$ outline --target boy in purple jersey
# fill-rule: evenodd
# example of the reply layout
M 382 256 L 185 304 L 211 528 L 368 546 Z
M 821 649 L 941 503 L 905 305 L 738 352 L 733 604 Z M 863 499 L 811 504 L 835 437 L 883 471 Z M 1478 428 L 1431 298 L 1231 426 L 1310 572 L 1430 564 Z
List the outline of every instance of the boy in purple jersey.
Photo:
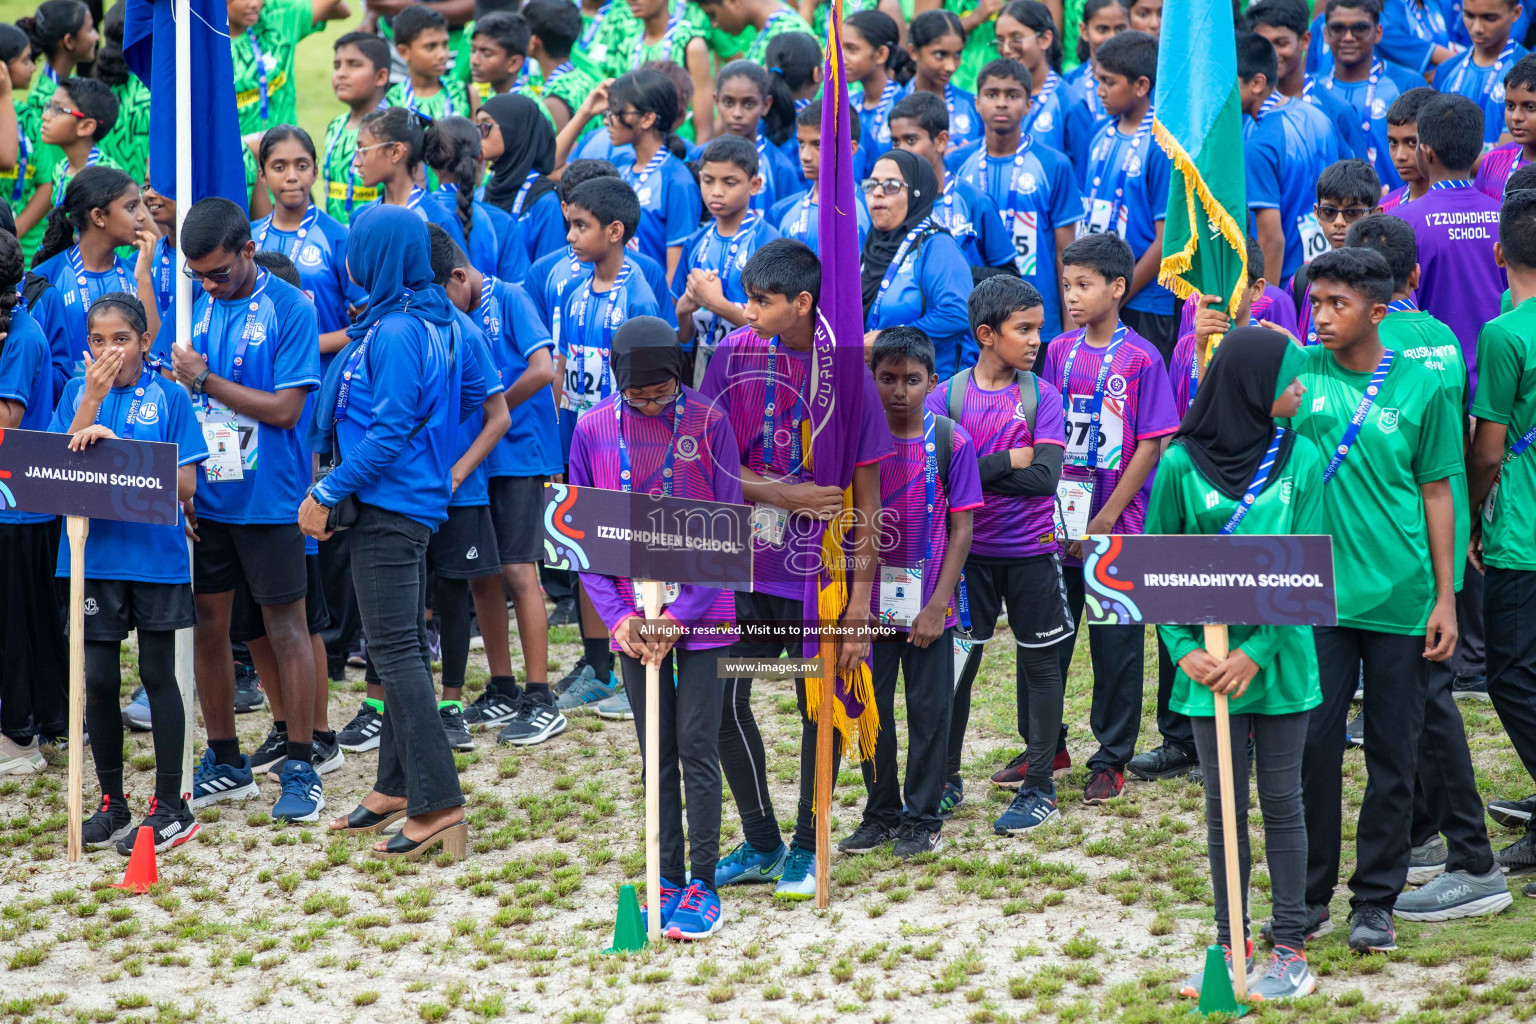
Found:
M 1244 290 L 1234 317 L 1229 317 L 1225 311 L 1227 297 L 1218 295 L 1191 296 L 1198 299 L 1198 309 L 1192 320 L 1190 331 L 1181 336 L 1169 366 L 1168 373 L 1176 414 L 1181 418 L 1188 412 L 1213 351 L 1211 343 L 1213 337 L 1226 334 L 1235 324 L 1264 326 L 1258 322 L 1257 306 L 1266 289 L 1264 278 L 1266 266 L 1262 250 L 1251 236 L 1247 241 L 1248 288 Z
M 1470 172 L 1482 149 L 1481 109 L 1463 96 L 1441 95 L 1429 98 L 1419 110 L 1417 160 L 1421 172 L 1431 183 L 1429 192 L 1419 201 L 1399 209 L 1397 214 L 1414 228 L 1421 270 L 1418 305 L 1451 328 L 1461 344 L 1469 373 L 1470 394 L 1477 388 L 1476 341 L 1481 326 L 1499 315 L 1501 294 L 1507 286 L 1506 273 L 1496 264 L 1494 252 L 1501 203 L 1473 186 Z
M 963 801 L 960 761 L 972 690 L 986 643 L 993 635 L 1000 610 L 1006 605 L 1014 636 L 1017 722 L 1027 748 L 991 777 L 994 785 L 1019 790 L 1014 802 L 993 826 L 999 834 L 1022 834 L 1059 816 L 1052 777 L 1057 755 L 1065 751 L 1061 725 L 1063 687 L 1057 645 L 1070 646 L 1074 631 L 1065 599 L 1054 515 L 1056 490 L 1066 438 L 1059 394 L 1029 369 L 1036 363 L 1045 311 L 1042 296 L 1029 282 L 997 275 L 980 283 L 968 300 L 969 319 L 979 346 L 978 365 L 957 375 L 929 396 L 926 407 L 933 413 L 950 413 L 975 441 L 985 505 L 976 512 L 976 529 L 960 595 L 963 634 L 955 655 L 964 659 L 955 689 L 946 762 L 945 813 Z
M 1368 214 L 1379 211 L 1378 202 L 1381 192 L 1381 181 L 1369 163 L 1362 160 L 1351 159 L 1339 161 L 1327 167 L 1317 179 L 1314 214 L 1329 251 L 1344 246 L 1350 226 Z M 1308 266 L 1303 264 L 1285 285 L 1285 290 L 1296 304 L 1299 329 L 1296 335 L 1307 345 L 1316 344 L 1316 335 L 1312 325 L 1310 304 L 1308 300 Z
M 1493 199 L 1502 199 L 1506 183 L 1513 171 L 1536 161 L 1536 55 L 1527 54 L 1513 65 L 1503 79 L 1504 96 L 1503 105 L 1504 124 L 1511 140 L 1485 153 L 1478 163 L 1474 184 Z
M 1399 206 L 1420 198 L 1428 191 L 1429 183 L 1420 173 L 1417 162 L 1417 123 L 1418 111 L 1425 101 L 1437 93 L 1428 87 L 1416 87 L 1405 92 L 1394 101 L 1387 113 L 1387 135 L 1389 154 L 1396 172 L 1404 184 L 1383 195 L 1379 210 L 1384 213 L 1395 213 Z
M 1086 534 L 1141 533 L 1145 514 L 1144 485 L 1160 457 L 1160 445 L 1150 442 L 1174 432 L 1178 425 L 1162 357 L 1154 345 L 1120 321 L 1120 304 L 1137 263 L 1128 245 L 1110 234 L 1080 237 L 1063 255 L 1063 290 L 1067 312 L 1078 328 L 1055 339 L 1048 346 L 1041 376 L 1061 393 L 1068 432 L 1063 473 L 1057 489 L 1068 559 L 1064 576 L 1074 622 L 1083 608 L 1082 545 Z M 1134 752 L 1140 723 L 1143 685 L 1143 627 L 1125 625 L 1091 626 L 1089 632 L 1094 679 L 1090 724 L 1101 747 L 1089 760 L 1090 774 L 1083 800 L 1095 805 L 1122 793 L 1124 766 Z M 1062 679 L 1066 679 L 1072 656 L 1072 644 L 1058 647 Z
M 874 343 L 871 368 L 897 452 L 880 464 L 882 512 L 879 581 L 871 596 L 872 615 L 906 634 L 873 644 L 873 689 L 881 727 L 872 759 L 861 766 L 868 795 L 860 826 L 837 846 L 842 853 L 870 853 L 895 838 L 894 855 L 901 859 L 938 850 L 944 810 L 944 754 L 948 737 L 954 668 L 953 635 L 957 622 L 952 599 L 972 540 L 972 510 L 983 504 L 974 443 L 952 420 L 924 407 L 924 400 L 938 384 L 933 344 L 920 328 L 899 325 L 881 331 Z M 908 755 L 904 784 L 898 785 L 894 698 L 898 672 L 905 680 Z
M 715 669 L 716 653 L 735 639 L 733 595 L 727 590 L 690 584 L 672 585 L 660 619 L 646 620 L 632 580 L 583 571 L 581 581 L 611 638 L 634 710 L 636 733 L 645 753 L 647 663 L 660 666 L 658 710 L 661 869 L 661 931 L 675 939 L 704 939 L 723 924 L 719 899 L 715 891 L 721 799 L 718 746 L 722 691 Z M 616 390 L 578 420 L 570 454 L 571 484 L 704 501 L 740 503 L 742 499 L 738 448 L 724 409 L 682 383 L 682 353 L 672 328 L 657 317 L 641 316 L 629 320 L 614 334 L 612 358 Z M 691 871 L 685 888 L 680 768 L 686 794 Z
M 736 594 L 736 614 L 744 635 L 732 648 L 732 657 L 764 659 L 802 651 L 803 624 L 816 613 L 803 607 L 804 583 L 820 566 L 818 520 L 825 520 L 842 510 L 842 491 L 805 481 L 803 428 L 809 422 L 808 386 L 817 345 L 821 263 L 807 245 L 791 239 L 776 239 L 755 252 L 742 272 L 748 326 L 726 335 L 709 364 L 700 391 L 726 410 L 739 448 L 743 496 L 754 505 L 754 591 Z M 764 745 L 750 706 L 750 679 L 727 679 L 720 723 L 720 760 L 742 818 L 743 841 L 717 867 L 718 884 L 779 881 L 776 897 L 808 900 L 815 892 L 815 848 L 813 802 L 817 726 L 806 715 L 804 680 L 795 681 L 802 723 L 799 805 L 793 842 L 785 849 L 768 790 Z M 851 495 L 856 513 L 851 535 L 856 556 L 844 626 L 862 626 L 867 622 L 874 577 L 874 526 L 880 513 L 879 462 L 895 453 L 872 377 L 866 375 L 859 435 L 847 440 L 857 451 Z

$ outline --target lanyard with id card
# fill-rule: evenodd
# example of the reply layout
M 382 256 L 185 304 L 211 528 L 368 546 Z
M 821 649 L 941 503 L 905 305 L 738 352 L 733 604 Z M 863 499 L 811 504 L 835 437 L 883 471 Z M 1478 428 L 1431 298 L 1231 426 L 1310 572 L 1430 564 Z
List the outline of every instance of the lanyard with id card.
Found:
M 804 397 L 798 385 L 794 387 L 794 402 L 790 424 L 787 429 L 778 427 L 776 421 L 778 383 L 782 380 L 788 385 L 788 377 L 780 372 L 779 353 L 780 338 L 776 335 L 768 341 L 768 356 L 770 371 L 765 390 L 765 407 L 761 432 L 761 459 L 764 476 L 774 475 L 773 462 L 776 448 L 783 447 L 789 450 L 790 464 L 788 474 L 783 478 L 793 482 L 799 482 L 804 466 L 802 424 L 805 419 Z M 750 519 L 753 543 L 778 548 L 784 544 L 790 513 L 785 508 L 759 501 L 754 506 Z
M 1231 535 L 1245 518 L 1265 486 L 1278 453 L 1280 445 L 1285 433 L 1285 428 L 1277 424 L 1270 444 L 1256 471 L 1251 483 L 1226 523 L 1219 531 L 1219 535 Z
M 210 454 L 203 466 L 208 483 L 240 481 L 257 468 L 260 425 L 255 418 L 238 413 L 204 393 L 200 397 L 196 412 Z M 265 330 L 258 320 L 261 299 L 269 278 L 263 269 L 247 302 L 246 315 L 234 353 L 229 378 L 236 385 L 242 385 L 248 346 L 260 333 L 265 340 Z M 208 360 L 210 351 L 207 341 L 215 301 L 210 299 L 193 333 L 193 347 Z
M 662 469 L 662 497 L 672 497 L 673 490 L 675 458 L 686 405 L 686 393 L 680 389 L 673 407 L 673 430 Z M 623 411 L 626 403 L 621 396 L 614 403 L 617 439 L 620 465 L 620 488 L 625 493 L 631 493 L 633 489 L 632 472 L 628 448 L 623 429 Z M 662 607 L 672 604 L 680 595 L 680 586 L 676 583 L 663 582 Z
M 892 565 L 881 559 L 878 601 L 879 622 L 883 625 L 910 627 L 923 608 L 923 579 L 925 568 L 932 560 L 932 523 L 937 497 L 938 466 L 934 415 L 925 409 L 923 416 L 924 487 L 922 559 L 910 566 Z
M 1126 326 L 1118 324 L 1109 345 L 1103 351 L 1092 394 L 1088 396 L 1071 395 L 1071 372 L 1086 332 L 1073 341 L 1063 362 L 1062 377 L 1063 404 L 1067 420 L 1066 466 L 1080 471 L 1070 476 L 1065 469 L 1057 484 L 1055 526 L 1068 543 L 1083 539 L 1089 522 L 1096 470 L 1112 468 L 1106 461 L 1112 456 L 1117 464 L 1123 441 L 1124 421 L 1117 413 L 1105 416 L 1104 399 L 1113 358 L 1126 336 Z
M 1304 264 L 1309 263 L 1316 257 L 1329 250 L 1329 242 L 1317 218 L 1315 211 L 1309 211 L 1296 218 L 1296 229 L 1302 245 L 1302 259 Z
M 1506 454 L 1501 464 L 1501 476 L 1503 468 L 1521 456 L 1526 449 L 1536 442 L 1536 426 L 1532 426 L 1526 433 L 1516 440 Z M 1491 486 L 1481 508 L 1483 518 L 1488 524 L 1493 522 L 1500 483 L 1500 477 L 1496 477 Z
M 1114 188 L 1106 195 L 1102 192 L 1109 161 L 1117 152 L 1120 145 L 1118 128 L 1112 125 L 1108 129 L 1109 134 L 1115 137 L 1111 146 L 1095 169 L 1087 199 L 1086 220 L 1079 225 L 1077 237 L 1097 233 L 1112 233 L 1124 239 L 1128 226 L 1128 204 L 1125 197 L 1125 188 L 1133 168 L 1139 173 L 1142 165 L 1140 153 L 1152 133 L 1154 118 L 1153 111 L 1150 106 L 1129 145 L 1129 150 L 1119 166 Z
M 627 258 L 613 285 L 606 294 L 607 301 L 598 323 L 599 337 L 597 346 L 590 343 L 585 329 L 590 308 L 599 304 L 593 288 L 595 275 L 582 282 L 582 292 L 575 297 L 571 314 L 580 344 L 572 343 L 568 346 L 570 354 L 565 363 L 565 379 L 563 383 L 562 408 L 581 414 L 591 409 L 611 390 L 611 372 L 610 357 L 613 335 L 623 318 L 617 307 L 634 268 Z M 596 373 L 589 369 L 589 360 L 596 360 Z

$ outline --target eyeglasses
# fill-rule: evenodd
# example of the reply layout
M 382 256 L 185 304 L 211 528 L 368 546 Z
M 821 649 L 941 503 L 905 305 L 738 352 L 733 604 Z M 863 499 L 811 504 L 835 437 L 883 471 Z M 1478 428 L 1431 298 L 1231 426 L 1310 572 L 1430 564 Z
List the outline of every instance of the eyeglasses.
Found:
M 488 138 L 491 133 L 496 127 L 495 122 L 491 121 L 475 122 L 476 129 L 482 139 Z
M 899 179 L 889 179 L 879 180 L 872 178 L 867 178 L 862 181 L 860 186 L 862 191 L 867 195 L 872 195 L 877 191 L 888 197 L 893 197 L 897 195 L 904 189 L 910 188 L 907 184 Z
M 1336 221 L 1341 215 L 1347 223 L 1353 223 L 1370 212 L 1369 208 L 1356 206 L 1357 207 L 1340 208 L 1329 205 L 1318 205 L 1317 214 L 1320 221 L 1329 222 Z
M 236 264 L 232 263 L 221 270 L 212 272 L 204 273 L 195 270 L 188 264 L 184 264 L 182 273 L 192 281 L 209 281 L 220 284 L 229 282 L 235 270 Z
M 1327 35 L 1337 38 L 1342 38 L 1346 36 L 1351 36 L 1358 39 L 1363 39 L 1375 30 L 1376 26 L 1368 22 L 1346 23 L 1329 23 L 1325 25 L 1325 31 Z
M 369 151 L 383 147 L 396 145 L 398 143 L 392 142 L 384 142 L 366 146 L 359 146 L 354 149 L 354 161 L 363 154 Z
M 680 387 L 679 387 L 669 393 L 651 398 L 623 396 L 623 401 L 633 408 L 643 409 L 653 404 L 661 408 L 674 403 L 683 395 Z
M 44 112 L 46 116 L 55 116 L 67 114 L 81 120 L 88 119 L 88 115 L 80 111 L 66 107 L 56 101 L 49 101 L 44 108 Z
M 621 111 L 617 111 L 610 108 L 603 113 L 602 118 L 605 124 L 614 121 L 627 125 L 625 118 L 638 114 L 639 112 L 633 109 Z

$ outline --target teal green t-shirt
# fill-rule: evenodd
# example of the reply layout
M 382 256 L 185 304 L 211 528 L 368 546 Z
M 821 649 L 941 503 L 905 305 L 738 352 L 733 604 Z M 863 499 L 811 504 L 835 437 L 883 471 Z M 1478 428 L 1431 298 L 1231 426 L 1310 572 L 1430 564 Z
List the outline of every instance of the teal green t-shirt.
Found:
M 1536 299 L 1529 299 L 1483 326 L 1478 338 L 1478 388 L 1471 408 L 1474 418 L 1507 425 L 1506 452 L 1536 424 Z M 1536 570 L 1536 450 L 1528 449 L 1501 467 L 1496 491 L 1483 510 L 1483 556 L 1486 564 L 1503 569 Z

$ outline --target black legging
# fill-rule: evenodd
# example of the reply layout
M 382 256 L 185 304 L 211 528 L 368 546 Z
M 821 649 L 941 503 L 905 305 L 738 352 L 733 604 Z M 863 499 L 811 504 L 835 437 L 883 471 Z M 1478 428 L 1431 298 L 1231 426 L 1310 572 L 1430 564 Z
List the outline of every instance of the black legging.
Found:
M 138 633 L 140 681 L 144 684 L 151 709 L 156 767 L 155 799 L 176 804 L 181 799 L 182 763 L 186 712 L 175 675 L 175 631 L 149 631 L 140 629 Z M 85 641 L 86 704 L 85 715 L 96 773 L 103 794 L 123 801 L 123 728 L 119 698 L 121 683 L 119 641 Z
M 436 575 L 434 580 L 433 597 L 433 614 L 439 630 L 442 671 L 441 679 L 443 688 L 463 688 L 468 660 L 471 620 L 471 593 L 468 581 Z

